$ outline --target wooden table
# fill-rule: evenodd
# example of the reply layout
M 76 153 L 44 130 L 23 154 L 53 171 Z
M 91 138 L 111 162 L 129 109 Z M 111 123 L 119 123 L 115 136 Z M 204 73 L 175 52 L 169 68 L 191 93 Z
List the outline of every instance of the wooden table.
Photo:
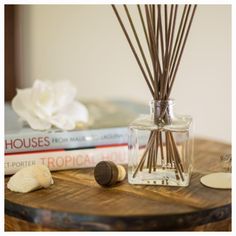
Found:
M 219 163 L 220 154 L 231 153 L 231 146 L 223 143 L 198 139 L 195 142 L 195 159 L 194 172 L 189 187 L 140 186 L 135 186 L 129 185 L 126 181 L 119 185 L 112 188 L 103 188 L 96 184 L 93 177 L 93 169 L 87 169 L 53 172 L 54 185 L 47 189 L 43 189 L 26 194 L 16 193 L 12 192 L 5 188 L 5 230 L 10 231 L 35 231 L 33 230 L 46 231 L 54 230 L 61 231 L 67 230 L 78 231 L 107 230 L 112 231 L 125 230 L 194 230 L 198 231 L 202 230 L 207 231 L 211 230 L 218 231 L 220 230 L 231 231 L 231 190 L 220 190 L 208 188 L 202 185 L 199 180 L 205 174 L 222 170 Z M 5 177 L 5 182 L 9 181 L 9 177 Z

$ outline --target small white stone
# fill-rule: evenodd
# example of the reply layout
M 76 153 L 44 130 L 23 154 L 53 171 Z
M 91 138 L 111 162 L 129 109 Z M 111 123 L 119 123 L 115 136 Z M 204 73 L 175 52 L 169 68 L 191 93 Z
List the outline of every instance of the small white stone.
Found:
M 27 167 L 23 168 L 16 173 L 12 176 L 7 184 L 7 188 L 11 190 L 11 191 L 25 193 L 36 190 L 37 189 L 50 187 L 49 186 L 54 183 L 51 175 L 50 171 L 47 166 L 43 165 L 34 165 Z
M 200 180 L 202 184 L 208 187 L 219 189 L 231 189 L 231 173 L 221 172 L 216 172 L 218 173 L 213 173 L 203 176 Z

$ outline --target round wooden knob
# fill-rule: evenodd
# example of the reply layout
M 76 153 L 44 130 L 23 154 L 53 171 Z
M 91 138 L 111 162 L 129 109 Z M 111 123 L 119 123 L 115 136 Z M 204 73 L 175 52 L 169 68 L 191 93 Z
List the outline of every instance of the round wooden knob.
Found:
M 96 182 L 102 186 L 109 186 L 113 185 L 118 182 L 124 180 L 125 176 L 126 176 L 126 172 L 124 167 L 120 165 L 116 165 L 114 162 L 110 161 L 100 161 L 96 166 L 94 170 L 94 175 Z

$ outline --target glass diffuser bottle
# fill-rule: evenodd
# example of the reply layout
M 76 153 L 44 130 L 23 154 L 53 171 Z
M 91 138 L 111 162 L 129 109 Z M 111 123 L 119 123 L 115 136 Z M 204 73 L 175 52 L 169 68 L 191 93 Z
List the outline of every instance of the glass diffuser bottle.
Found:
M 127 5 L 123 5 L 128 21 L 123 21 L 118 9 L 115 5 L 111 5 L 115 14 L 144 78 L 153 100 L 150 104 L 150 114 L 141 116 L 129 125 L 129 139 L 128 144 L 129 148 L 128 179 L 129 183 L 134 184 L 157 185 L 180 186 L 187 186 L 189 185 L 192 168 L 193 148 L 192 125 L 192 118 L 189 116 L 178 116 L 173 113 L 173 100 L 169 99 L 176 77 L 180 63 L 196 10 L 197 5 L 192 6 L 191 4 L 179 5 L 144 4 L 146 5 L 137 5 L 137 10 L 142 27 L 142 31 L 137 31 L 135 25 L 136 17 L 133 18 L 131 13 Z M 134 37 L 130 37 L 130 31 L 125 26 L 124 22 L 128 22 Z
M 174 100 L 154 100 L 150 102 L 150 115 L 141 115 L 129 125 L 129 132 L 128 149 L 129 147 L 128 179 L 129 183 L 134 184 L 157 185 L 182 186 L 188 186 L 190 179 L 193 166 L 193 142 L 192 117 L 183 115 L 179 116 L 174 114 L 173 110 Z

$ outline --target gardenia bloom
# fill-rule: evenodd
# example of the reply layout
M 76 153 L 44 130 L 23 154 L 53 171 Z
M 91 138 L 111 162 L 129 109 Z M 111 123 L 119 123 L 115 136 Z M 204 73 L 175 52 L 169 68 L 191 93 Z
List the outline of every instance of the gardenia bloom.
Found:
M 70 130 L 75 129 L 77 123 L 88 123 L 88 110 L 81 102 L 75 101 L 77 89 L 73 87 L 69 81 L 59 81 L 55 82 L 36 80 L 34 83 L 32 88 L 21 89 L 17 89 L 17 95 L 13 98 L 12 102 L 12 106 L 14 110 L 23 120 L 27 121 L 32 129 L 41 130 L 45 130 L 49 129 L 53 126 L 57 127 L 63 130 Z

